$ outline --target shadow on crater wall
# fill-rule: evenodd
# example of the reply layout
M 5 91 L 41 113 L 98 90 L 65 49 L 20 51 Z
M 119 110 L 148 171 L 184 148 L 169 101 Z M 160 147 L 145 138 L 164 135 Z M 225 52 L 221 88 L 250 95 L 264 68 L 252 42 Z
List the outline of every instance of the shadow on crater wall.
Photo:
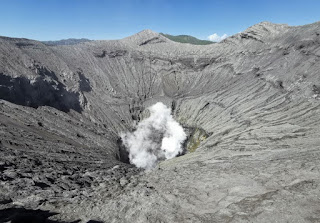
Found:
M 48 218 L 57 214 L 59 213 L 57 213 L 48 211 L 38 210 L 30 210 L 23 208 L 6 208 L 8 209 L 0 210 L 0 222 L 22 223 L 66 223 L 66 222 L 50 220 Z M 73 221 L 72 223 L 80 222 L 80 220 L 76 220 L 78 221 Z
M 79 82 L 79 86 L 81 91 L 84 92 L 90 92 L 92 89 L 90 85 L 90 82 L 88 78 L 86 78 L 82 72 L 78 72 L 79 78 L 80 79 Z
M 72 109 L 80 113 L 82 110 L 79 99 L 79 93 L 74 92 L 70 92 L 66 90 L 64 85 L 57 80 L 54 74 L 51 72 L 49 76 L 54 76 L 51 80 L 44 77 L 48 75 L 41 75 L 31 82 L 30 80 L 24 77 L 18 77 L 14 78 L 0 73 L 0 98 L 16 104 L 36 108 L 40 106 L 48 106 L 53 107 L 64 112 L 68 112 Z

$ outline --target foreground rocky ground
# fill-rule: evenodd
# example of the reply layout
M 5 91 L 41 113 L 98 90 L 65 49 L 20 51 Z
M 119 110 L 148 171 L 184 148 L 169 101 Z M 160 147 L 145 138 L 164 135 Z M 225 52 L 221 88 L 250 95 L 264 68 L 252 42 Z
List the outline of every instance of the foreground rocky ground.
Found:
M 297 27 L 267 23 L 260 23 L 217 44 L 202 46 L 175 43 L 158 34 L 147 30 L 119 41 L 95 41 L 68 46 L 47 46 L 37 41 L 0 37 L 0 99 L 0 174 L 0 222 L 125 222 L 320 222 L 320 216 L 320 100 L 320 23 Z M 162 162 L 153 170 L 146 172 L 119 160 L 118 140 L 120 132 L 133 130 L 133 124 L 147 116 L 145 109 L 159 100 L 172 108 L 174 117 L 186 128 L 194 130 L 189 139 L 192 145 L 186 155 Z

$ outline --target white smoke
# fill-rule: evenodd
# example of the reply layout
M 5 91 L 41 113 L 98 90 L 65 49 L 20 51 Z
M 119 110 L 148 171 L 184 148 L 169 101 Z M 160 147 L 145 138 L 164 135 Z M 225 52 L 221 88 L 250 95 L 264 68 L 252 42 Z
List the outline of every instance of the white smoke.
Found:
M 209 36 L 208 37 L 209 40 L 215 42 L 219 42 L 223 40 L 229 36 L 226 34 L 222 34 L 224 35 L 220 36 L 216 33 L 215 33 Z
M 140 168 L 149 169 L 154 168 L 159 160 L 170 159 L 178 155 L 183 149 L 182 144 L 186 138 L 186 135 L 182 127 L 173 118 L 171 114 L 171 110 L 162 103 L 160 101 L 147 109 L 150 111 L 150 117 L 140 122 L 137 127 L 136 131 L 121 134 L 122 141 L 129 153 L 130 164 L 131 163 Z

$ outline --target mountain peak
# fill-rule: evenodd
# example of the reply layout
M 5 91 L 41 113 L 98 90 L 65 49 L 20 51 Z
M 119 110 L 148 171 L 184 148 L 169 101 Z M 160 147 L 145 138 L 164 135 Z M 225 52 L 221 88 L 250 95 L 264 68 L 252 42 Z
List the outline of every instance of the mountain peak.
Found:
M 153 31 L 149 29 L 146 29 L 139 32 L 138 33 L 123 39 L 127 42 L 133 43 L 140 46 L 148 44 L 154 44 L 163 42 L 167 42 L 167 39 L 158 33 Z
M 266 42 L 264 41 L 272 36 L 278 35 L 285 32 L 289 30 L 290 26 L 286 24 L 278 24 L 272 23 L 268 21 L 264 21 L 254 25 L 248 28 L 242 32 L 235 35 L 228 39 L 228 41 L 232 41 L 236 40 L 237 41 L 241 39 L 249 39 L 260 42 Z
M 289 27 L 289 25 L 285 24 L 280 24 L 272 23 L 268 21 L 264 21 L 254 25 L 245 30 L 244 33 L 252 33 L 261 36 L 267 34 L 267 33 L 272 34 L 276 34 L 280 32 L 286 31 Z
M 136 34 L 145 35 L 158 35 L 160 34 L 150 29 L 145 29 L 141 31 Z

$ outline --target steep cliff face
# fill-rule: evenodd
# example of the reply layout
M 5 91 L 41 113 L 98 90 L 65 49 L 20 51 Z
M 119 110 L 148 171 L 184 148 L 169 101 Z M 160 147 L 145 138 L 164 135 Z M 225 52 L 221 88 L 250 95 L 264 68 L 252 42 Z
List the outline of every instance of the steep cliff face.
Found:
M 297 27 L 262 22 L 216 44 L 201 46 L 176 43 L 153 31 L 146 30 L 125 39 L 114 41 L 92 41 L 74 45 L 48 46 L 38 41 L 0 37 L 0 98 L 1 150 L 0 220 L 14 218 L 13 213 L 22 213 L 18 206 L 34 209 L 38 208 L 58 213 L 49 219 L 69 221 L 80 219 L 85 222 L 91 219 L 109 222 L 198 222 L 319 222 L 320 171 L 319 161 L 320 129 L 320 74 L 320 23 Z M 172 108 L 173 117 L 189 131 L 189 154 L 162 162 L 152 171 L 144 172 L 129 164 L 119 161 L 119 133 L 126 131 L 131 131 L 136 123 L 146 117 L 145 109 L 159 101 Z

